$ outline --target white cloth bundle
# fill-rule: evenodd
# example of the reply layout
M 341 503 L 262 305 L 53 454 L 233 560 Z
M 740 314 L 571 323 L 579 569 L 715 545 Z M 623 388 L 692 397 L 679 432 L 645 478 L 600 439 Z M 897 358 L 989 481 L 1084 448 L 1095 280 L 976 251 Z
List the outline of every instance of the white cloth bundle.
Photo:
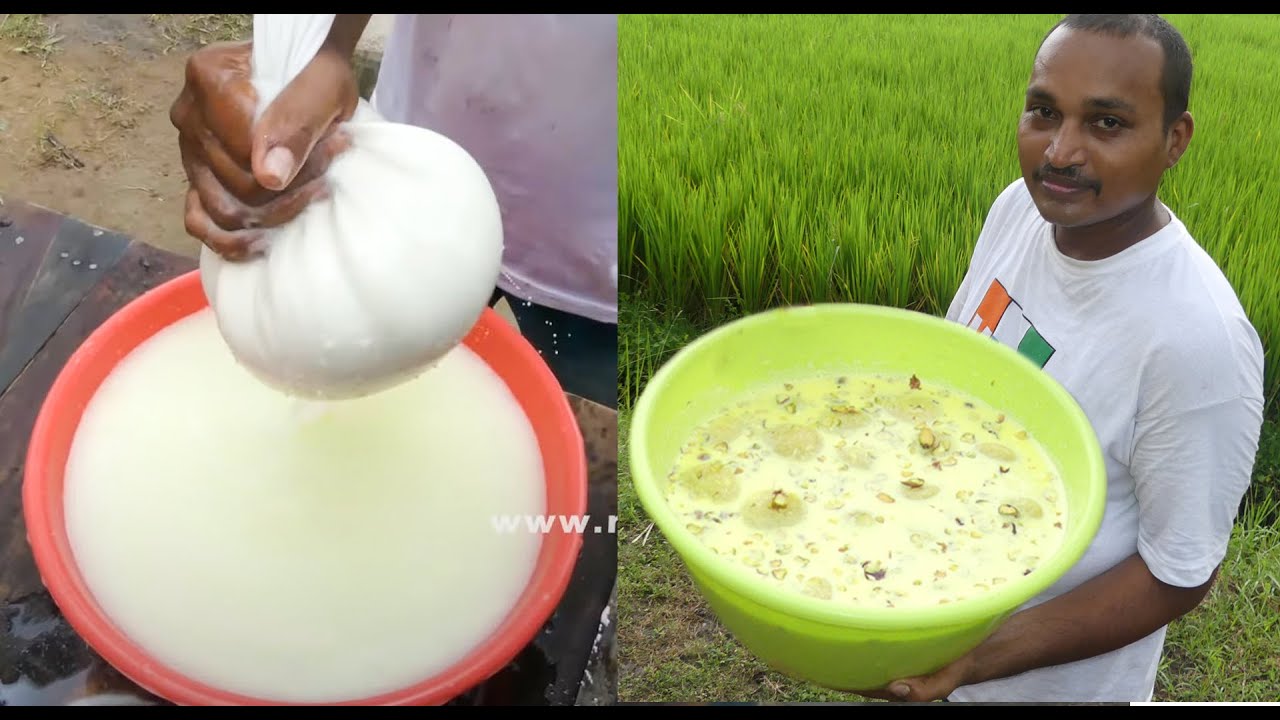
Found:
M 502 267 L 503 223 L 495 193 L 483 170 L 470 154 L 450 139 L 424 128 L 385 121 L 364 99 L 345 126 L 353 146 L 333 160 L 325 175 L 331 196 L 313 203 L 292 222 L 267 232 L 264 254 L 239 262 L 227 262 L 205 247 L 199 264 L 204 290 L 224 338 L 240 363 L 269 385 L 298 397 L 334 400 L 364 396 L 397 385 L 427 369 L 462 340 L 483 313 Z M 328 34 L 334 15 L 254 15 L 253 80 L 259 96 L 258 113 L 310 62 Z

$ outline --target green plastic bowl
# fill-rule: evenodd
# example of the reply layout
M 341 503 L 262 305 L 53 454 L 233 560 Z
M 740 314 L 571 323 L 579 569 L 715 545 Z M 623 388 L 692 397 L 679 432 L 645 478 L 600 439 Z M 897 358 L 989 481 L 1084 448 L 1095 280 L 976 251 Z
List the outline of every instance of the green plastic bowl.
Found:
M 934 672 L 974 648 L 1022 605 L 1058 581 L 1083 555 L 1099 529 L 1105 504 L 1106 478 L 1100 445 L 1082 409 L 1062 386 L 1018 352 L 959 324 L 912 311 L 858 304 L 830 304 L 773 309 L 731 322 L 699 338 L 681 350 L 653 376 L 635 406 L 630 432 L 630 463 L 637 495 L 645 510 L 680 557 L 719 621 L 753 654 L 779 672 L 829 688 L 848 691 L 880 689 L 896 679 Z M 667 505 L 662 491 L 680 446 L 695 427 L 736 394 L 768 382 L 781 382 L 797 374 L 825 371 L 915 373 L 924 382 L 938 382 L 980 398 L 1024 425 L 1056 462 L 1067 491 L 1067 525 L 1063 545 L 1034 572 L 967 600 L 934 607 L 897 609 L 845 607 L 775 588 L 746 568 L 715 555 L 690 533 Z

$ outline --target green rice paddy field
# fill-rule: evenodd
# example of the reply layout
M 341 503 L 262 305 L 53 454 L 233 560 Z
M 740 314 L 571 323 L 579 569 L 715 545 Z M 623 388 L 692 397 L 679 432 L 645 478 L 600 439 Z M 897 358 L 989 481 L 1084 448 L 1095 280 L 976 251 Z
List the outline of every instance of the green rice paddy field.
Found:
M 1019 175 L 1014 134 L 1030 65 L 1041 38 L 1060 15 L 1033 16 L 621 16 L 619 28 L 619 179 L 621 436 L 625 442 L 630 405 L 651 373 L 684 343 L 719 322 L 777 305 L 827 301 L 868 302 L 942 314 L 958 286 L 987 210 L 999 191 Z M 1190 44 L 1197 68 L 1189 106 L 1196 120 L 1196 133 L 1181 163 L 1166 175 L 1160 194 L 1229 277 L 1266 346 L 1269 417 L 1276 417 L 1275 345 L 1280 342 L 1280 236 L 1280 162 L 1273 148 L 1280 133 L 1280 83 L 1269 81 L 1280 49 L 1280 16 L 1167 16 Z M 630 486 L 624 445 L 619 476 L 619 698 L 624 701 L 732 701 L 859 700 L 780 677 L 745 652 L 701 603 L 680 562 L 642 512 Z M 1163 700 L 1272 700 L 1280 696 L 1280 532 L 1265 493 L 1241 515 L 1218 585 L 1200 608 L 1171 627 L 1155 696 Z M 1280 463 L 1280 443 L 1271 420 L 1267 421 L 1254 486 L 1273 488 Z
M 941 314 L 958 286 L 986 212 L 999 191 L 1019 175 L 1014 134 L 1034 50 L 1057 16 L 861 17 L 742 16 L 676 17 L 634 16 L 620 22 L 620 164 L 619 183 L 622 292 L 711 321 L 784 303 L 848 300 L 905 307 Z M 1276 270 L 1280 265 L 1280 161 L 1273 147 L 1280 134 L 1280 83 L 1269 81 L 1280 46 L 1280 17 L 1171 16 L 1195 53 L 1196 75 L 1189 107 L 1198 124 L 1188 154 L 1167 176 L 1160 194 L 1230 278 L 1269 351 L 1280 339 Z M 1268 361 L 1269 398 L 1278 391 L 1274 364 Z

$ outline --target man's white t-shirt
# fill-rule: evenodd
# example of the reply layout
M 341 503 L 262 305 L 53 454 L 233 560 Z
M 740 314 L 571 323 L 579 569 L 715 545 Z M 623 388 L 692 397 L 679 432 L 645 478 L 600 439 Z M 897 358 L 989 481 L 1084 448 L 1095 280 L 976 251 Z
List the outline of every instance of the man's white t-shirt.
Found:
M 617 323 L 617 15 L 426 15 L 398 14 L 385 47 L 372 104 L 388 120 L 429 128 L 452 139 L 472 154 L 488 174 L 502 209 L 506 244 L 499 287 L 519 298 L 602 322 Z
M 1061 254 L 1054 242 L 1053 227 L 1039 213 L 1021 178 L 1003 190 L 986 218 L 968 270 L 946 316 L 1018 350 L 1064 386 L 1081 406 L 1095 430 L 1103 452 L 1108 479 L 1107 501 L 1100 532 L 1079 563 L 1026 608 L 1061 595 L 1138 552 L 1158 580 L 1179 587 L 1196 587 L 1206 582 L 1224 557 L 1238 507 L 1251 478 L 1263 413 L 1263 351 L 1260 340 L 1223 273 L 1176 216 L 1154 235 L 1107 259 L 1081 262 Z M 1165 636 L 1164 628 L 1126 647 L 1089 659 L 955 690 L 950 701 L 1148 701 L 1152 696 Z

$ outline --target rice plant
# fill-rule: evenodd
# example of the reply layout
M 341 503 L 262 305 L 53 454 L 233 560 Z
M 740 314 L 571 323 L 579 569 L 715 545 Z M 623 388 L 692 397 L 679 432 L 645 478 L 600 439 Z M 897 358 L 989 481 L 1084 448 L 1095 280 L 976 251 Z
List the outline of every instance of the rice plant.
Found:
M 960 281 L 987 210 L 999 191 L 1019 175 L 1014 132 L 1032 59 L 1043 35 L 1060 16 L 622 16 L 619 29 L 619 227 L 621 292 L 694 319 L 713 322 L 777 305 L 829 301 L 866 302 L 943 314 Z M 1186 157 L 1166 175 L 1160 195 L 1225 271 L 1262 338 L 1267 351 L 1267 392 L 1271 407 L 1280 385 L 1273 360 L 1280 337 L 1280 240 L 1275 236 L 1280 204 L 1271 200 L 1280 182 L 1280 164 L 1270 140 L 1280 134 L 1280 84 L 1267 81 L 1280 48 L 1280 16 L 1168 16 L 1190 44 L 1196 64 L 1190 107 L 1197 129 Z

